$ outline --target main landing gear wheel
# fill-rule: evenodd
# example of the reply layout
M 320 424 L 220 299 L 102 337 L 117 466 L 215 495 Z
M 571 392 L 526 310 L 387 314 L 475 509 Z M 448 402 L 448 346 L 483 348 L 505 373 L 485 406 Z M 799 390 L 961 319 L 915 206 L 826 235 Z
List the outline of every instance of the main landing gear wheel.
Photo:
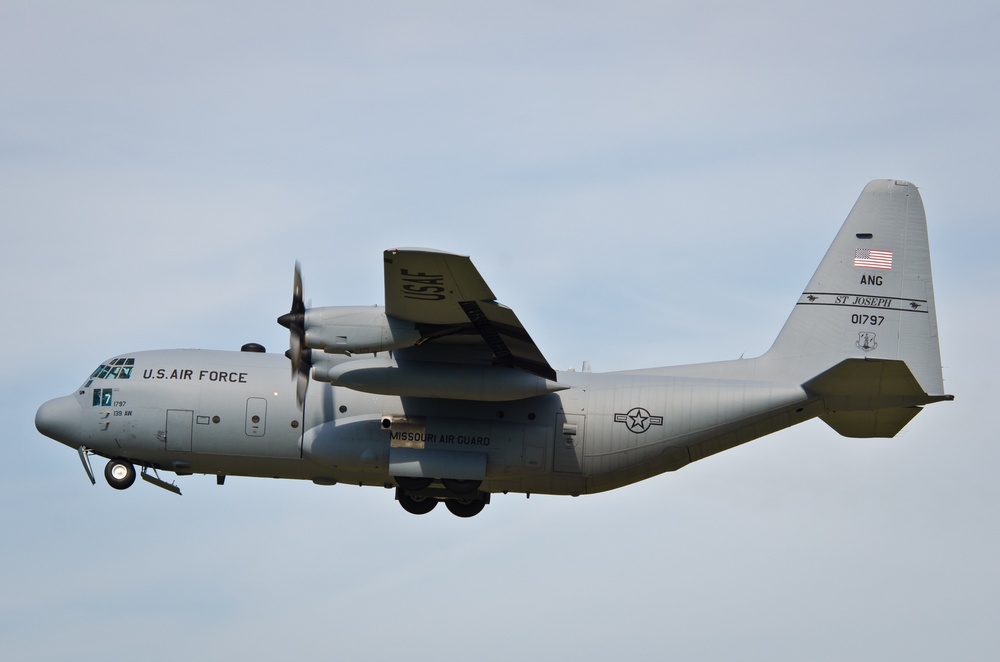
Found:
M 419 515 L 426 514 L 432 511 L 437 504 L 437 499 L 430 497 L 417 496 L 417 497 L 412 496 L 402 491 L 398 496 L 398 500 L 403 509 L 412 514 Z
M 477 491 L 483 481 L 476 480 L 470 480 L 448 479 L 441 479 L 442 485 L 448 490 L 453 493 L 462 495 L 471 494 Z
M 466 518 L 472 517 L 480 513 L 484 508 L 486 504 L 485 499 L 466 500 L 454 499 L 447 499 L 445 502 L 446 506 L 451 513 L 459 517 Z
M 125 460 L 119 459 L 114 459 L 109 461 L 105 468 L 104 474 L 107 481 L 110 486 L 115 489 L 122 490 L 126 489 L 134 483 L 136 477 L 136 473 L 133 465 Z

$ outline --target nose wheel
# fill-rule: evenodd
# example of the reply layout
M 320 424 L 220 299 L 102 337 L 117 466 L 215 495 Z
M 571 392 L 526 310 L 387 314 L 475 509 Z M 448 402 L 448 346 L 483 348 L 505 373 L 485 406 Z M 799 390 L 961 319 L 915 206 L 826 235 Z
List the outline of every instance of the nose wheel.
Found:
M 105 468 L 104 474 L 107 481 L 110 486 L 115 489 L 122 490 L 126 489 L 134 483 L 136 476 L 136 472 L 132 464 L 125 460 L 121 459 L 113 459 L 108 462 Z

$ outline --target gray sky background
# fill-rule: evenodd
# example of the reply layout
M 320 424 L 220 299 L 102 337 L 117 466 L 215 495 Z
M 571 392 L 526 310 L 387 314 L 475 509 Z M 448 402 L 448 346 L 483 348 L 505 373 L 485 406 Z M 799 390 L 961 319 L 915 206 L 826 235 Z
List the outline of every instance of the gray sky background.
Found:
M 503 3 L 23 2 L 0 2 L 0 262 L 2 382 L 7 455 L 0 467 L 0 656 L 13 660 L 105 659 L 113 653 L 153 660 L 294 657 L 607 660 L 663 654 L 685 660 L 995 659 L 1000 646 L 999 452 L 994 421 L 998 300 L 999 4 L 986 2 L 507 2 Z M 250 340 L 284 352 L 288 339 L 274 319 L 289 308 L 293 260 L 303 262 L 306 296 L 316 305 L 381 303 L 381 249 L 423 245 L 471 255 L 502 302 L 513 307 L 553 366 L 568 368 L 589 359 L 598 371 L 754 356 L 766 350 L 866 182 L 885 176 L 919 184 L 928 214 L 946 387 L 958 400 L 929 407 L 894 440 L 847 440 L 816 420 L 637 485 L 587 498 L 500 496 L 476 519 L 408 515 L 382 490 L 232 477 L 222 489 L 206 476 L 181 477 L 182 499 L 141 482 L 125 493 L 89 484 L 74 452 L 37 434 L 32 419 L 41 401 L 71 392 L 102 359 L 121 352 L 166 347 L 236 348 Z

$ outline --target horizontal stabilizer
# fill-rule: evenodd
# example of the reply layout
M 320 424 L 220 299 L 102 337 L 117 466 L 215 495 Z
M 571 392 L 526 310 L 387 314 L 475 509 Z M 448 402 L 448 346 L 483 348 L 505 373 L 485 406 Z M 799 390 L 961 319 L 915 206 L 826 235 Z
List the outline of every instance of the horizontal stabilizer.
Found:
M 905 363 L 897 360 L 859 359 L 846 359 L 802 385 L 809 393 L 823 397 L 826 401 L 828 410 L 852 410 L 921 405 L 952 398 L 949 396 L 931 396 L 924 392 Z
M 812 395 L 822 397 L 826 412 L 819 417 L 844 437 L 893 437 L 918 413 L 921 405 L 954 398 L 949 395 L 929 395 L 925 393 L 905 363 L 899 360 L 847 359 L 802 385 Z

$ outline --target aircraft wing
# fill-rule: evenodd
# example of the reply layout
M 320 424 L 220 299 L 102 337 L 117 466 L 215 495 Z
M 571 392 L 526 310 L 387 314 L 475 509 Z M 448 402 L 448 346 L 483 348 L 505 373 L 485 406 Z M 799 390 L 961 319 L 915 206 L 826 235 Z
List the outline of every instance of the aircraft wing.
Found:
M 489 362 L 496 365 L 518 368 L 554 381 L 556 375 L 511 309 L 498 303 L 495 296 L 468 257 L 427 249 L 391 249 L 384 252 L 385 286 L 385 311 L 388 316 L 416 324 L 423 337 L 418 346 L 399 352 L 409 358 L 464 363 Z

